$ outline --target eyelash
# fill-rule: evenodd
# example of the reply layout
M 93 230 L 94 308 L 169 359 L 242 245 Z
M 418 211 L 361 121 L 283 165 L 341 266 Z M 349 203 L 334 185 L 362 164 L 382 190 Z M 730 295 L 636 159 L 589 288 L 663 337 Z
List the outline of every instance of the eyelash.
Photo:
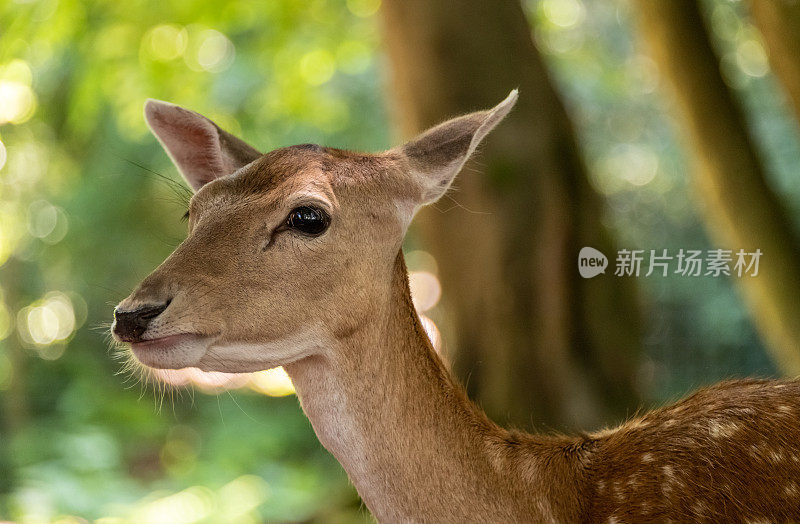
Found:
M 184 222 L 188 221 L 190 215 L 188 209 L 183 215 L 181 218 L 181 221 Z

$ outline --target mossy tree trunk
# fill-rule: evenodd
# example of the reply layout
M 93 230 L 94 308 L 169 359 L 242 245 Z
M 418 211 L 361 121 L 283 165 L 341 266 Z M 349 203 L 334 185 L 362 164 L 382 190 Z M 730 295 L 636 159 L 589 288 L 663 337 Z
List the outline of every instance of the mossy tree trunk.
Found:
M 676 104 L 678 121 L 693 163 L 690 175 L 708 227 L 717 244 L 722 247 L 752 251 L 758 248 L 763 252 L 758 277 L 736 278 L 758 328 L 779 368 L 788 375 L 800 375 L 800 262 L 800 244 L 780 200 L 767 183 L 761 161 L 748 131 L 742 110 L 720 74 L 718 59 L 711 45 L 697 2 L 693 0 L 674 0 L 668 1 L 636 0 L 640 22 L 641 36 L 658 66 Z

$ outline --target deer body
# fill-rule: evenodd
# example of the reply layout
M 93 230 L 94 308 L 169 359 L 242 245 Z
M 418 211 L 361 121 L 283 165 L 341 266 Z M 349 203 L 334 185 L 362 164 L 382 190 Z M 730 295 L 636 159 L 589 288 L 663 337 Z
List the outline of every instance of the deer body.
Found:
M 725 383 L 700 392 L 675 405 L 645 414 L 615 429 L 579 436 L 532 435 L 500 428 L 467 398 L 429 342 L 412 304 L 400 244 L 416 208 L 440 197 L 482 138 L 512 108 L 516 93 L 494 109 L 454 119 L 429 131 L 404 146 L 376 156 L 306 145 L 280 149 L 263 155 L 195 113 L 162 102 L 148 102 L 145 114 L 152 129 L 196 193 L 190 205 L 189 236 L 116 310 L 114 332 L 144 365 L 161 368 L 197 367 L 207 370 L 243 372 L 284 365 L 320 441 L 342 464 L 367 506 L 379 520 L 389 522 L 506 522 L 779 521 L 800 520 L 800 444 L 795 437 L 800 423 L 800 384 L 795 382 L 747 381 Z
M 416 316 L 405 281 L 405 268 L 399 254 L 386 326 L 369 325 L 344 343 L 382 353 L 381 358 L 346 362 L 303 360 L 287 367 L 305 411 L 323 445 L 341 462 L 366 504 L 379 521 L 482 522 L 696 522 L 786 522 L 800 518 L 800 440 L 791 437 L 800 426 L 800 385 L 795 381 L 742 380 L 723 383 L 698 392 L 680 402 L 633 419 L 619 427 L 579 437 L 533 435 L 506 430 L 492 423 L 464 394 L 430 344 Z
M 591 503 L 587 514 L 592 521 L 608 521 L 613 517 L 618 522 L 664 521 L 747 522 L 796 522 L 800 517 L 800 441 L 793 436 L 800 425 L 800 385 L 795 381 L 744 380 L 723 383 L 701 390 L 679 403 L 648 413 L 615 429 L 600 432 L 590 437 L 595 449 L 587 469 Z

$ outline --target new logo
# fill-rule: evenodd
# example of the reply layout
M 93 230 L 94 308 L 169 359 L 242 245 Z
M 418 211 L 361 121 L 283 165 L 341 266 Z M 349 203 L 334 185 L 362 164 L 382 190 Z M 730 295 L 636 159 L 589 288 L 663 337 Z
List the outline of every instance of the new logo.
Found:
M 608 259 L 603 253 L 598 250 L 591 247 L 584 247 L 579 251 L 578 262 L 578 267 L 580 275 L 584 278 L 592 278 L 602 273 L 605 273 L 605 270 L 608 266 Z

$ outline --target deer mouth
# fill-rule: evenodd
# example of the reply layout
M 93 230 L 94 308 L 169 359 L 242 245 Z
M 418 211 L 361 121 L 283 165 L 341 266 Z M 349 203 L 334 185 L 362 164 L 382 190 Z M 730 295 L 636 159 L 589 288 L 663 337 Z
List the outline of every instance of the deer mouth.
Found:
M 212 337 L 191 333 L 181 333 L 162 337 L 146 339 L 131 343 L 131 350 L 138 361 L 148 367 L 164 369 L 178 369 L 193 366 L 205 353 L 212 341 Z
M 204 338 L 199 335 L 187 333 L 181 333 L 167 336 L 149 339 L 143 339 L 139 341 L 131 343 L 131 347 L 139 349 L 156 348 L 166 348 L 178 344 L 179 342 L 194 338 Z

